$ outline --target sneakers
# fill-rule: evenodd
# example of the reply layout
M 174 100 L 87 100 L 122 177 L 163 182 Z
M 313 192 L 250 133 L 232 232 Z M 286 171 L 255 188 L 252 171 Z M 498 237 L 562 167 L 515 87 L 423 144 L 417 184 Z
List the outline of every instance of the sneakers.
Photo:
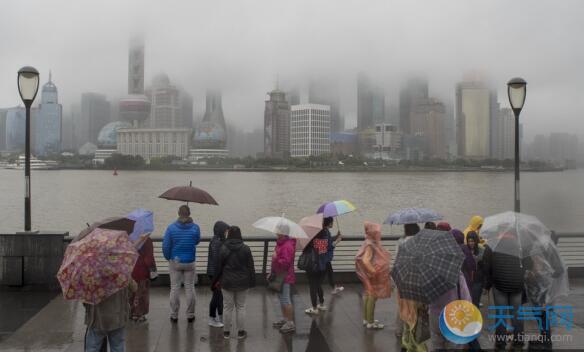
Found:
M 331 293 L 334 295 L 341 293 L 344 289 L 344 287 L 342 286 L 335 286 L 335 288 L 333 289 Z
M 323 304 L 319 304 L 317 307 L 318 310 L 321 311 L 326 311 L 328 308 Z
M 366 325 L 367 329 L 376 330 L 380 330 L 384 328 L 384 325 L 378 322 L 373 322 L 375 323 L 369 323 Z
M 319 310 L 316 308 L 311 307 L 311 308 L 306 309 L 305 312 L 306 314 L 311 315 L 317 315 L 319 314 Z
M 212 318 L 214 317 L 209 317 L 209 320 L 208 325 L 212 327 L 220 328 L 224 327 L 224 325 L 219 319 L 219 317 Z
M 288 333 L 292 333 L 295 332 L 295 325 L 293 321 L 289 321 L 280 327 L 279 331 L 284 334 Z
M 363 326 L 367 326 L 369 323 L 367 320 L 363 320 Z M 374 320 L 374 323 L 379 323 L 379 320 Z
M 245 330 L 242 330 L 238 331 L 237 339 L 241 340 L 246 338 L 247 336 L 247 332 Z
M 273 327 L 279 329 L 287 323 L 287 321 L 283 319 L 283 320 L 278 321 L 273 323 Z
M 223 334 L 224 339 L 228 340 L 229 338 L 230 340 L 230 332 L 228 331 L 224 331 Z

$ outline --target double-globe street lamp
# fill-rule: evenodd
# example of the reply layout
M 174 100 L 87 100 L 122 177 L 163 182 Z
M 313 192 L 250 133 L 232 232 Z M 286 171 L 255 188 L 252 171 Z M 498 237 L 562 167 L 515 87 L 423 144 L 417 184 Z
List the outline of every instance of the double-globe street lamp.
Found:
M 526 87 L 527 83 L 524 79 L 516 77 L 512 79 L 507 83 L 508 89 L 508 96 L 515 118 L 515 194 L 514 211 L 518 213 L 520 212 L 520 167 L 519 134 L 519 116 L 524 104 L 526 96 Z
M 25 231 L 31 231 L 31 193 L 30 170 L 30 127 L 31 123 L 30 112 L 31 106 L 37 94 L 39 85 L 39 73 L 34 67 L 26 66 L 18 70 L 18 87 L 21 98 L 25 105 L 26 111 L 25 151 L 25 227 Z

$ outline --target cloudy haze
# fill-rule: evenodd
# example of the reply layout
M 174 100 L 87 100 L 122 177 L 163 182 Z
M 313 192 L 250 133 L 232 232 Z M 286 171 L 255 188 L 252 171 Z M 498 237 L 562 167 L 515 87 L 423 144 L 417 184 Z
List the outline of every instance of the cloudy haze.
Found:
M 262 126 L 265 93 L 274 87 L 277 76 L 283 84 L 305 86 L 311 77 L 336 77 L 342 96 L 342 111 L 347 119 L 347 127 L 356 126 L 356 76 L 358 71 L 366 71 L 385 88 L 388 105 L 397 105 L 398 89 L 403 78 L 411 74 L 423 74 L 429 79 L 431 95 L 450 101 L 454 101 L 454 87 L 466 69 L 482 69 L 498 87 L 500 103 L 507 107 L 505 81 L 518 75 L 528 80 L 528 97 L 522 117 L 527 138 L 539 133 L 562 131 L 584 134 L 584 1 L 304 1 L 144 1 L 3 1 L 0 6 L 0 107 L 14 106 L 20 102 L 16 86 L 16 73 L 21 66 L 32 65 L 39 69 L 43 84 L 51 68 L 67 117 L 71 104 L 79 102 L 81 93 L 91 91 L 105 93 L 111 101 L 127 92 L 127 51 L 130 38 L 142 34 L 146 45 L 146 85 L 156 73 L 167 72 L 172 82 L 183 87 L 195 97 L 195 112 L 202 112 L 205 87 L 222 87 L 226 121 L 249 130 Z

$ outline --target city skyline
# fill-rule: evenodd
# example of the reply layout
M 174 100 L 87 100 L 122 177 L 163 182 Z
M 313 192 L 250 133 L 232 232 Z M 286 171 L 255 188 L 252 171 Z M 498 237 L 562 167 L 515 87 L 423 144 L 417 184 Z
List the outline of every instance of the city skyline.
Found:
M 23 64 L 32 64 L 41 71 L 41 81 L 46 81 L 48 70 L 52 68 L 58 82 L 65 116 L 83 92 L 99 92 L 113 102 L 127 91 L 127 45 L 129 39 L 141 33 L 146 41 L 147 83 L 159 72 L 166 72 L 170 78 L 194 97 L 195 117 L 203 111 L 204 92 L 208 86 L 220 86 L 225 100 L 224 112 L 240 127 L 253 130 L 262 126 L 264 93 L 272 86 L 276 74 L 287 80 L 294 78 L 302 85 L 316 75 L 332 76 L 338 79 L 342 111 L 348 129 L 357 125 L 356 74 L 365 68 L 381 83 L 386 93 L 386 105 L 398 105 L 399 86 L 410 74 L 427 76 L 431 95 L 447 103 L 454 101 L 454 88 L 464 71 L 472 68 L 487 69 L 497 91 L 502 108 L 508 107 L 505 84 L 512 76 L 523 76 L 528 82 L 528 96 L 523 115 L 526 140 L 552 129 L 560 132 L 584 130 L 578 117 L 584 109 L 583 103 L 578 98 L 579 67 L 583 54 L 565 39 L 582 29 L 578 6 L 553 7 L 550 3 L 527 7 L 525 2 L 483 2 L 473 5 L 455 1 L 446 6 L 431 3 L 373 2 L 367 7 L 338 3 L 339 16 L 327 26 L 316 26 L 319 16 L 327 7 L 327 1 L 313 5 L 307 14 L 300 6 L 285 5 L 278 20 L 256 21 L 262 12 L 255 6 L 235 5 L 221 16 L 222 4 L 212 5 L 205 11 L 198 11 L 197 5 L 176 4 L 171 7 L 157 5 L 146 8 L 133 1 L 122 4 L 104 2 L 82 6 L 57 2 L 48 8 L 40 2 L 24 1 L 8 5 L 15 18 L 28 11 L 44 13 L 23 34 L 18 42 L 7 39 L 0 69 L 0 77 L 11 77 Z M 9 79 L 0 84 L 0 106 L 4 108 L 20 103 L 14 82 Z M 399 18 L 414 13 L 432 29 L 431 33 Z M 52 46 L 36 39 L 39 27 L 51 38 L 59 38 L 63 44 Z M 179 34 L 189 36 L 188 45 L 178 46 L 170 39 Z M 3 32 L 16 25 L 10 17 L 0 23 Z M 519 24 L 512 18 L 520 13 L 531 21 Z M 528 23 L 548 23 L 553 32 Z M 269 35 L 282 40 L 266 42 L 266 28 L 270 28 Z M 217 14 L 214 25 L 203 13 Z M 213 39 L 199 28 L 213 28 Z M 65 16 L 72 21 L 63 27 L 51 25 L 65 21 Z M 355 24 L 346 28 L 342 26 L 350 17 Z M 108 28 L 102 27 L 103 17 L 110 19 Z M 487 22 L 475 23 L 477 16 Z M 541 47 L 546 47 L 546 55 L 541 55 Z M 299 25 L 306 22 L 307 30 Z M 270 8 L 276 5 L 261 4 Z

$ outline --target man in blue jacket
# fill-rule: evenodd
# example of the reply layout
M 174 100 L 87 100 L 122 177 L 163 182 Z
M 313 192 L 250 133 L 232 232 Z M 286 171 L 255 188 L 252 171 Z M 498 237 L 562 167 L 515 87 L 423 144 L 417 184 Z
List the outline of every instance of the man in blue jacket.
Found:
M 177 323 L 180 304 L 180 289 L 181 283 L 184 283 L 187 301 L 187 310 L 186 314 L 189 323 L 193 322 L 195 318 L 195 292 L 194 288 L 196 273 L 196 268 L 195 264 L 196 256 L 196 247 L 200 241 L 200 229 L 198 225 L 194 223 L 188 206 L 183 205 L 179 208 L 177 221 L 169 225 L 165 233 L 163 241 L 163 252 L 164 256 L 169 262 L 170 286 L 170 309 L 171 307 L 170 320 Z

